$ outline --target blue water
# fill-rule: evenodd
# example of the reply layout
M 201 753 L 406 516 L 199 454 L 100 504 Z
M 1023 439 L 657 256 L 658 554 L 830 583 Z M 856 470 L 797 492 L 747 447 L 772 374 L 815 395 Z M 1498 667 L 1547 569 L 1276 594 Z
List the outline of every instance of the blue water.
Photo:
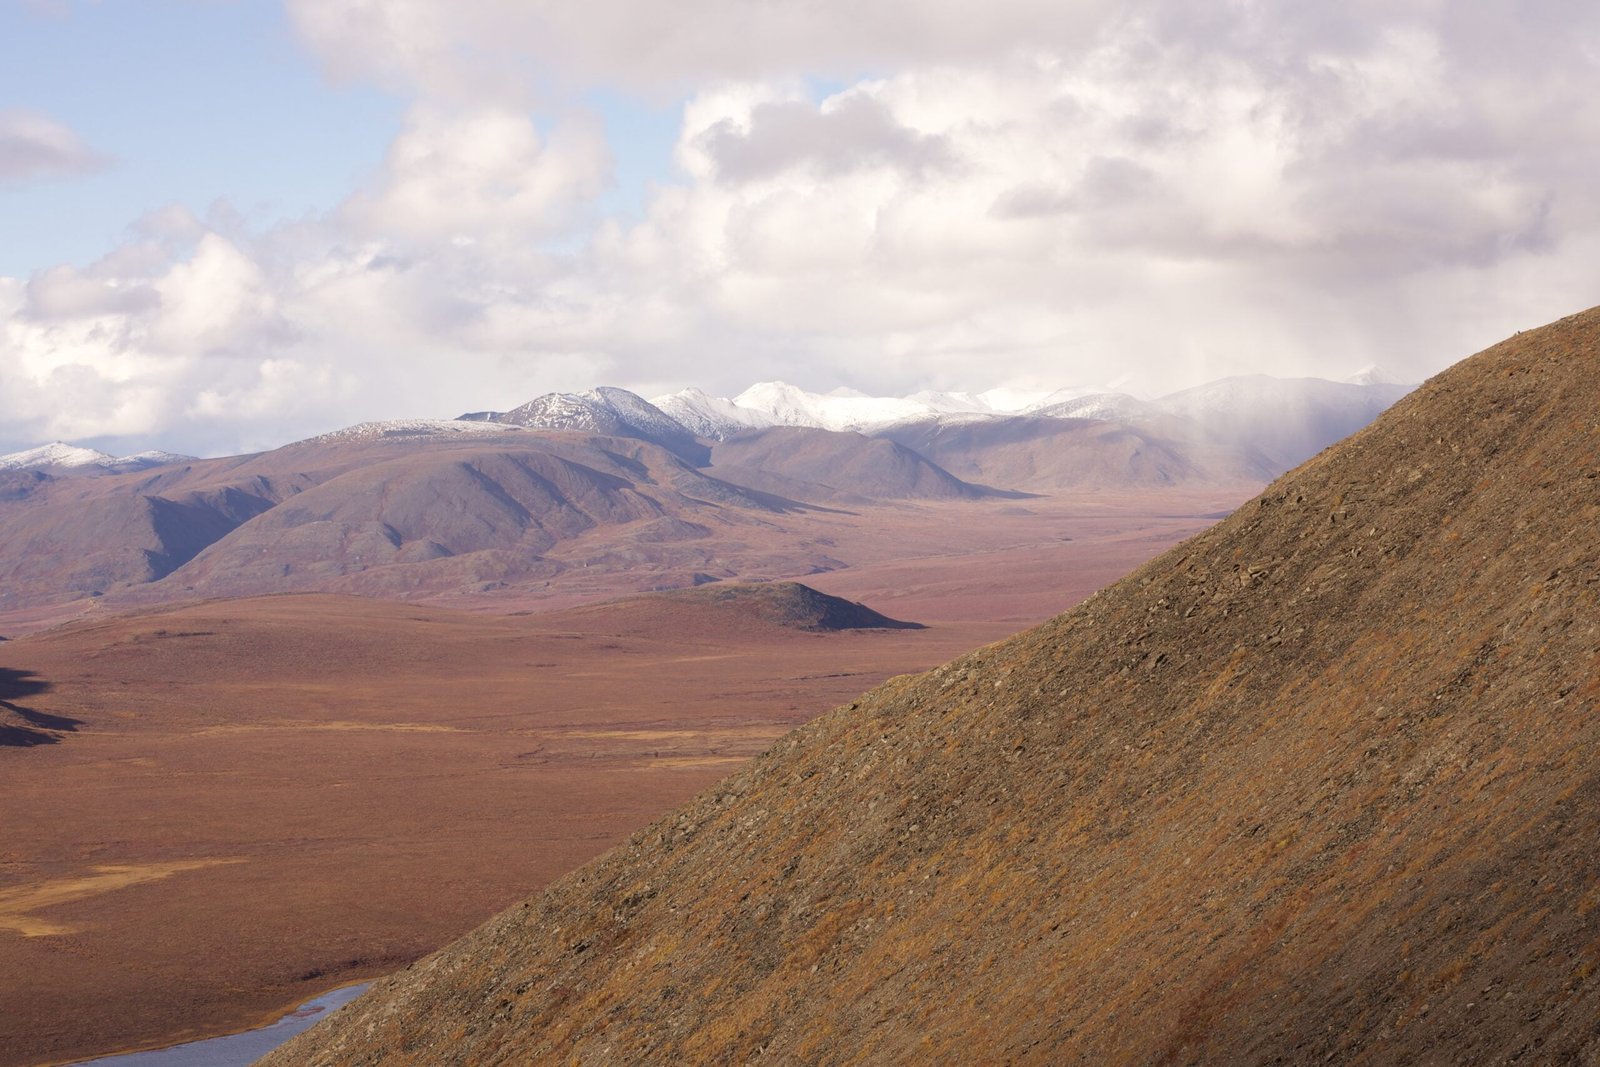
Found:
M 276 1022 L 260 1029 L 175 1046 L 165 1049 L 115 1055 L 83 1061 L 73 1067 L 233 1067 L 245 1067 L 360 995 L 370 982 L 338 989 L 307 1002 L 295 1011 Z

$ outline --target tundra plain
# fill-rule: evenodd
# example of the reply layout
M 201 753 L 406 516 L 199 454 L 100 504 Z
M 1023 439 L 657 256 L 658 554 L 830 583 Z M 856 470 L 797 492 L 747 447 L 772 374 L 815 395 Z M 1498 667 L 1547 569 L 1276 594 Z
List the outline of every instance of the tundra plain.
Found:
M 802 580 L 926 629 L 806 632 L 742 599 L 673 594 L 582 604 L 582 595 L 536 601 L 462 596 L 454 607 L 316 594 L 222 600 L 96 616 L 0 643 L 0 671 L 8 832 L 0 854 L 0 970 L 29 979 L 5 984 L 0 1064 L 36 1064 L 177 1042 L 252 1026 L 324 989 L 398 969 L 571 870 L 721 779 L 786 732 L 893 675 L 924 669 L 1053 615 L 1214 520 L 1249 490 L 1175 490 L 896 505 L 811 519 L 855 565 Z

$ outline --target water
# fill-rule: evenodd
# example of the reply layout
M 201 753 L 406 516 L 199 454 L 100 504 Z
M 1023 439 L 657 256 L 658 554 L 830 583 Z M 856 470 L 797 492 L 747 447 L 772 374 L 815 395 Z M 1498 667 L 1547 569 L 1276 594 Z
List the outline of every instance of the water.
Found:
M 363 983 L 337 989 L 307 1002 L 275 1023 L 258 1029 L 179 1045 L 164 1049 L 108 1056 L 80 1062 L 73 1067 L 217 1067 L 245 1067 L 360 995 L 371 983 Z

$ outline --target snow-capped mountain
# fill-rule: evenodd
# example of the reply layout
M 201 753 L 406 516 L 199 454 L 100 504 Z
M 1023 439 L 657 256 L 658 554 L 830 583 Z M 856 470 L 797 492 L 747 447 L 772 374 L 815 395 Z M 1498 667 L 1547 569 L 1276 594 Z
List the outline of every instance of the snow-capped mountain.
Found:
M 125 473 L 192 459 L 192 457 L 156 450 L 146 451 L 123 457 L 115 457 L 103 452 L 58 441 L 38 447 L 0 456 L 0 471 L 43 470 L 68 471 L 82 473 Z
M 580 393 L 548 393 L 509 411 L 475 413 L 461 418 L 533 429 L 583 432 L 636 438 L 656 443 L 696 465 L 708 461 L 708 452 L 692 431 L 668 413 L 633 393 L 619 388 L 602 386 Z
M 690 387 L 675 393 L 653 398 L 650 402 L 695 434 L 713 440 L 722 440 L 742 430 L 762 428 L 775 424 L 767 413 L 741 407 L 733 399 L 710 396 L 698 388 Z
M 848 391 L 819 395 L 782 382 L 760 382 L 733 398 L 712 397 L 695 388 L 655 399 L 654 404 L 704 439 L 723 440 L 742 431 L 780 424 L 875 434 L 928 422 L 953 425 L 1021 417 L 1137 422 L 1152 419 L 1180 420 L 1167 428 L 1189 439 L 1255 449 L 1285 470 L 1369 422 L 1413 387 L 1384 381 L 1380 371 L 1370 367 L 1345 383 L 1313 378 L 1288 379 L 1257 375 L 1224 379 L 1154 399 L 1143 399 L 1124 393 L 1065 388 L 1044 395 L 1000 388 L 981 393 L 924 391 L 905 397 L 871 397 Z
M 1149 401 L 1123 393 L 1066 388 L 1044 395 L 1000 388 L 981 393 L 924 391 L 905 397 L 871 397 L 843 391 L 833 394 L 813 393 L 783 382 L 759 382 L 734 398 L 714 397 L 692 387 L 651 401 L 693 434 L 717 441 L 743 431 L 777 424 L 874 433 L 892 426 L 931 420 L 963 422 L 1019 415 L 1126 422 L 1173 415 L 1193 422 L 1196 436 L 1250 445 L 1290 465 L 1366 423 L 1411 388 L 1380 381 L 1372 368 L 1360 375 L 1374 380 L 1342 383 L 1316 379 L 1280 379 L 1262 375 L 1223 380 Z
M 844 395 L 812 393 L 780 381 L 754 384 L 732 400 L 735 405 L 764 414 L 775 425 L 807 426 L 839 431 L 860 430 L 938 411 L 931 406 L 910 398 L 871 397 L 859 394 Z
M 1069 387 L 1050 392 L 996 388 L 981 392 L 923 391 L 900 397 L 875 397 L 844 389 L 818 394 L 781 381 L 758 382 L 734 397 L 717 397 L 692 387 L 648 401 L 627 389 L 602 386 L 579 393 L 548 393 L 511 410 L 474 412 L 451 419 L 405 419 L 363 423 L 321 435 L 311 441 L 420 437 L 511 429 L 571 431 L 645 440 L 659 445 L 696 467 L 711 462 L 707 442 L 777 425 L 878 434 L 926 424 L 955 427 L 1030 418 L 1093 420 L 1128 424 L 1167 419 L 1162 432 L 1197 442 L 1256 450 L 1284 470 L 1365 425 L 1413 387 L 1391 382 L 1373 366 L 1344 381 L 1252 375 L 1224 379 L 1150 400 L 1123 393 Z M 59 441 L 0 456 L 0 472 L 39 470 L 60 474 L 116 474 L 190 461 L 193 457 L 154 450 L 121 457 Z
M 52 468 L 75 468 L 104 465 L 115 462 L 115 458 L 103 452 L 71 445 L 57 441 L 38 447 L 0 456 L 0 471 Z
M 1124 393 L 1091 393 L 1027 410 L 1028 414 L 1057 418 L 1092 419 L 1111 421 L 1127 421 L 1158 416 L 1164 413 L 1164 408 L 1157 402 L 1146 401 Z
M 742 431 L 773 426 L 798 426 L 841 431 L 870 431 L 895 423 L 930 417 L 959 417 L 1013 413 L 1036 401 L 1043 395 L 998 388 L 984 393 L 923 391 L 904 397 L 872 397 L 846 388 L 826 394 L 811 392 L 780 381 L 756 383 L 734 398 L 713 397 L 694 387 L 652 399 L 652 403 L 700 436 L 719 441 Z
M 146 450 L 134 454 L 114 459 L 107 466 L 116 473 L 125 473 L 194 460 L 197 457 L 160 450 Z
M 489 432 L 519 432 L 523 427 L 476 419 L 435 419 L 413 418 L 363 422 L 315 436 L 302 443 L 318 443 L 380 439 L 416 438 Z

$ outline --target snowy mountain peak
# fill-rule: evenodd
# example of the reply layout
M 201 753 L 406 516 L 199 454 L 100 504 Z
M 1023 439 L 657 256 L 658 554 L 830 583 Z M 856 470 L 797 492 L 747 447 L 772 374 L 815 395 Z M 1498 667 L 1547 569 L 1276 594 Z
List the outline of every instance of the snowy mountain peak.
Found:
M 1001 387 L 981 392 L 924 390 L 904 397 L 871 397 L 847 388 L 817 394 L 783 381 L 758 382 L 732 398 L 713 396 L 693 387 L 646 401 L 627 391 L 601 388 L 582 394 L 551 394 L 513 412 L 489 417 L 523 424 L 655 437 L 666 432 L 656 422 L 664 419 L 677 433 L 722 441 L 742 432 L 773 426 L 795 426 L 879 434 L 889 427 L 929 421 L 963 424 L 1016 416 L 1127 421 L 1181 418 L 1206 437 L 1230 438 L 1229 427 L 1273 423 L 1268 454 L 1301 458 L 1307 441 L 1323 439 L 1332 428 L 1361 426 L 1411 387 L 1382 383 L 1337 382 L 1313 378 L 1288 379 L 1258 374 L 1222 379 L 1151 400 L 1103 388 L 1068 387 L 1048 392 Z M 641 429 L 622 431 L 611 424 L 616 419 Z M 1362 374 L 1375 379 L 1382 374 L 1371 368 Z
M 744 430 L 772 425 L 772 419 L 761 412 L 741 407 L 733 400 L 721 397 L 714 397 L 697 388 L 690 387 L 668 395 L 652 398 L 651 402 L 655 407 L 671 416 L 692 432 L 704 438 L 720 440 Z
M 538 430 L 573 431 L 634 438 L 653 442 L 697 465 L 708 461 L 708 453 L 692 431 L 674 417 L 638 395 L 620 388 L 601 386 L 579 393 L 548 393 L 507 412 L 473 413 L 472 419 Z
M 194 457 L 153 450 L 122 457 L 115 457 L 100 451 L 56 441 L 42 446 L 0 456 L 0 471 L 39 470 L 47 469 L 80 473 L 123 473 L 190 460 Z
M 1402 384 L 1384 372 L 1377 365 L 1373 364 L 1365 367 L 1342 380 L 1345 384 L 1362 385 L 1395 385 Z
M 654 435 L 687 433 L 686 429 L 669 415 L 634 393 L 615 387 L 600 386 L 580 393 L 548 393 L 507 412 L 492 415 L 491 420 L 536 429 L 571 430 L 610 434 L 631 430 Z
M 111 470 L 117 473 L 140 471 L 172 464 L 193 461 L 196 457 L 188 455 L 173 453 L 162 450 L 146 450 L 130 455 L 116 458 L 106 465 Z
M 304 443 L 388 439 L 403 439 L 488 432 L 516 431 L 521 427 L 500 425 L 492 421 L 480 419 L 439 419 L 414 418 L 363 422 L 309 438 Z
M 1155 403 L 1144 401 L 1125 393 L 1091 393 L 1029 409 L 1028 414 L 1057 418 L 1094 419 L 1108 421 L 1129 421 L 1157 416 L 1163 413 L 1163 409 Z
M 76 468 L 102 465 L 114 462 L 114 457 L 105 453 L 57 441 L 38 447 L 0 456 L 0 471 L 51 468 Z
M 769 418 L 772 424 L 816 427 L 839 431 L 856 430 L 931 413 L 933 409 L 913 399 L 872 397 L 856 395 L 842 396 L 812 393 L 780 381 L 756 383 L 733 399 L 736 406 L 754 411 Z

